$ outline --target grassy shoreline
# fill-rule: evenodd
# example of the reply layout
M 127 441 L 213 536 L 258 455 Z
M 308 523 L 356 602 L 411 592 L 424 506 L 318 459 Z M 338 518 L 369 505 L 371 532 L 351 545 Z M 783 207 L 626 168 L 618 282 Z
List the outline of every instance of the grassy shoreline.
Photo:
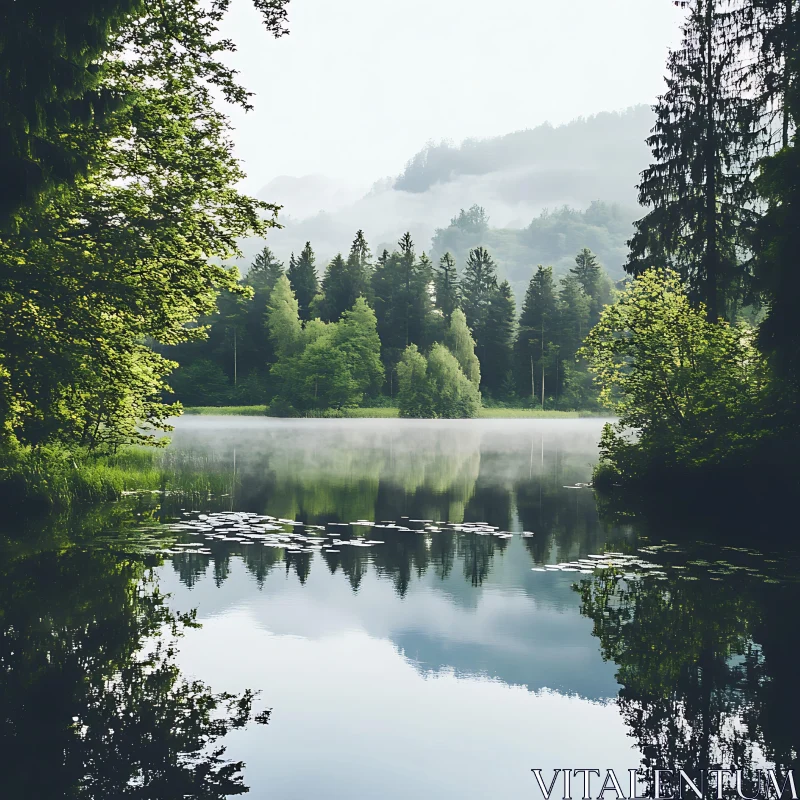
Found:
M 162 475 L 159 454 L 153 449 L 130 447 L 113 456 L 98 456 L 57 446 L 49 446 L 36 450 L 29 448 L 16 448 L 0 453 L 0 501 L 9 508 L 36 509 L 40 510 L 67 509 L 77 506 L 118 500 L 125 492 L 158 488 Z
M 609 417 L 609 412 L 581 411 L 566 411 L 520 408 L 505 408 L 492 407 L 480 409 L 477 419 L 557 419 L 562 418 L 569 419 L 593 417 Z M 194 416 L 267 416 L 267 405 L 255 405 L 253 406 L 193 407 L 185 409 L 184 414 Z M 345 409 L 335 414 L 309 415 L 315 417 L 352 418 L 399 418 L 399 410 L 395 407 L 366 407 L 364 408 Z
M 73 451 L 56 445 L 38 449 L 18 447 L 0 451 L 0 507 L 17 512 L 37 512 L 66 511 L 119 500 L 128 494 L 155 492 L 184 496 L 207 496 L 230 491 L 230 476 L 214 469 L 214 457 L 199 457 L 195 454 L 181 454 L 165 449 L 130 445 L 115 455 L 99 455 L 84 451 Z

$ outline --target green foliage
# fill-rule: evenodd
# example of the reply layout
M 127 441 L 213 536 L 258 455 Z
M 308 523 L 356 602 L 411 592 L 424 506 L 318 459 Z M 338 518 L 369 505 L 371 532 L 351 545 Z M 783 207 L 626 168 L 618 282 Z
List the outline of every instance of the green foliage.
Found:
M 269 247 L 265 246 L 256 256 L 242 283 L 254 289 L 255 295 L 269 297 L 279 278 L 284 274 L 283 263 L 278 260 Z
M 379 258 L 372 276 L 372 292 L 384 363 L 388 371 L 393 368 L 405 348 L 411 343 L 425 348 L 430 341 L 432 330 L 432 304 L 429 289 L 433 278 L 430 262 L 426 259 L 418 259 L 410 236 L 407 232 L 399 242 L 399 250 L 390 254 L 385 250 Z
M 455 262 L 451 254 L 447 252 L 440 259 L 434 278 L 435 306 L 442 314 L 443 318 L 448 324 L 455 309 L 459 307 L 461 302 L 460 287 Z
M 561 279 L 558 300 L 558 324 L 557 339 L 560 350 L 565 353 L 576 353 L 591 327 L 591 299 L 584 290 L 580 282 L 574 275 L 570 274 Z
M 427 360 L 413 344 L 405 350 L 397 368 L 399 385 L 398 400 L 401 417 L 446 418 L 467 418 L 476 417 L 481 406 L 480 395 L 476 385 L 465 376 L 458 361 L 446 347 L 438 343 L 433 346 Z
M 312 325 L 313 335 L 307 341 L 301 353 L 290 362 L 279 361 L 276 367 L 283 379 L 282 395 L 300 412 L 315 409 L 337 408 L 356 404 L 360 399 L 354 379 L 350 370 L 346 354 L 342 348 L 336 345 L 336 323 L 323 323 L 317 320 L 318 325 Z
M 682 28 L 683 41 L 668 57 L 667 89 L 655 108 L 658 119 L 648 140 L 655 161 L 643 173 L 639 188 L 641 205 L 652 208 L 637 224 L 625 270 L 634 275 L 652 267 L 670 267 L 679 271 L 689 286 L 693 303 L 703 302 L 712 321 L 721 315 L 730 317 L 730 305 L 745 297 L 750 276 L 742 256 L 747 245 L 743 234 L 754 218 L 752 177 L 753 165 L 764 129 L 758 122 L 757 108 L 748 96 L 749 88 L 740 84 L 742 54 L 730 31 L 733 9 L 721 0 L 692 0 Z
M 228 137 L 226 118 L 213 106 L 212 83 L 230 100 L 246 105 L 248 96 L 218 59 L 231 43 L 213 40 L 224 4 L 206 8 L 198 4 L 166 0 L 114 30 L 96 74 L 97 88 L 125 95 L 125 104 L 90 129 L 69 128 L 68 144 L 92 164 L 87 174 L 18 214 L 17 226 L 0 240 L 3 280 L 0 292 L 0 371 L 5 377 L 2 431 L 24 443 L 56 442 L 111 450 L 126 442 L 151 440 L 148 429 L 168 427 L 164 420 L 179 409 L 161 401 L 173 363 L 151 349 L 150 344 L 173 345 L 203 336 L 195 321 L 214 312 L 216 294 L 222 289 L 239 290 L 235 274 L 216 263 L 238 253 L 236 242 L 241 236 L 264 231 L 273 223 L 261 221 L 262 212 L 276 209 L 240 194 L 235 187 L 243 177 Z
M 482 379 L 482 387 L 496 397 L 507 393 L 507 386 L 513 382 L 512 372 L 513 348 L 516 331 L 516 311 L 514 297 L 508 282 L 504 280 L 490 295 L 486 316 L 488 323 L 484 329 L 481 367 Z
M 531 278 L 523 305 L 515 347 L 516 372 L 519 395 L 532 397 L 538 395 L 544 406 L 544 401 L 541 384 L 544 380 L 542 374 L 547 365 L 545 360 L 548 342 L 552 341 L 556 327 L 558 311 L 552 268 L 539 265 Z
M 457 360 L 447 348 L 438 343 L 433 345 L 428 358 L 427 370 L 428 394 L 431 405 L 431 416 L 439 418 L 471 418 L 476 416 L 481 406 L 481 398 L 477 386 L 465 376 Z
M 405 349 L 397 366 L 398 384 L 398 392 L 397 397 L 401 417 L 425 417 L 430 416 L 431 404 L 428 393 L 427 368 L 427 361 L 415 344 L 411 344 Z
M 455 308 L 445 338 L 444 343 L 457 360 L 464 374 L 477 388 L 480 384 L 481 380 L 480 363 L 475 353 L 475 343 L 469 330 L 464 312 Z
M 110 46 L 118 26 L 129 13 L 140 11 L 143 4 L 138 0 L 89 0 L 65 5 L 57 1 L 33 5 L 5 1 L 0 10 L 0 131 L 0 227 L 4 227 L 10 215 L 38 199 L 42 191 L 73 180 L 86 172 L 90 157 L 65 133 L 89 131 L 106 115 L 120 108 L 122 96 L 101 82 L 96 66 Z
M 302 329 L 296 301 L 286 278 L 281 278 L 276 286 L 270 307 L 269 326 L 279 358 L 270 372 L 280 387 L 271 411 L 286 415 L 354 406 L 362 401 L 365 393 L 378 393 L 383 381 L 383 367 L 380 360 L 380 342 L 374 313 L 363 298 L 358 299 L 351 310 L 345 313 L 337 323 L 326 323 L 319 319 L 310 319 Z
M 357 392 L 363 395 L 375 396 L 380 390 L 384 380 L 384 369 L 380 359 L 380 341 L 377 331 L 376 316 L 363 297 L 358 297 L 351 310 L 345 312 L 335 329 L 335 344 L 344 354 L 347 367 L 355 384 Z
M 800 252 L 800 226 L 798 222 L 798 210 L 800 206 L 800 136 L 795 130 L 790 145 L 763 162 L 756 185 L 767 206 L 754 231 L 753 241 L 756 251 L 754 266 L 756 280 L 768 303 L 767 314 L 759 330 L 759 343 L 769 353 L 781 387 L 781 401 L 790 420 L 796 417 L 800 395 L 800 326 L 798 322 L 798 299 L 800 295 L 800 271 L 797 265 L 797 259 Z M 796 101 L 800 117 L 800 97 Z
M 311 318 L 310 306 L 319 290 L 319 285 L 315 263 L 315 255 L 310 243 L 307 242 L 299 257 L 295 260 L 293 255 L 286 274 L 297 301 L 301 320 L 307 320 Z
M 611 282 L 605 273 L 596 256 L 587 248 L 583 248 L 575 258 L 575 267 L 570 270 L 570 274 L 576 279 L 589 301 L 588 318 L 588 324 L 591 328 L 598 322 L 603 308 L 611 302 L 612 294 Z
M 316 300 L 313 310 L 325 321 L 335 323 L 347 310 L 352 308 L 358 298 L 370 295 L 370 282 L 371 274 L 370 251 L 362 231 L 358 230 L 346 262 L 339 253 L 330 263 L 326 269 L 321 288 L 321 293 Z
M 621 294 L 617 302 L 604 310 L 599 324 L 590 332 L 582 351 L 600 387 L 602 400 L 615 409 L 620 421 L 605 427 L 601 443 L 601 458 L 624 481 L 704 467 L 747 450 L 767 424 L 763 417 L 762 405 L 768 378 L 765 361 L 754 345 L 752 329 L 708 322 L 703 308 L 693 308 L 677 273 L 649 270 L 638 277 Z
M 303 331 L 299 316 L 299 304 L 289 283 L 288 277 L 284 275 L 279 278 L 270 296 L 270 300 L 267 309 L 267 318 L 266 322 L 276 355 L 279 361 L 289 359 L 302 349 Z
M 195 406 L 214 405 L 224 405 L 230 398 L 230 385 L 224 372 L 218 365 L 207 359 L 200 359 L 177 369 L 170 379 L 171 388 L 176 396 L 180 397 L 182 403 Z
M 495 262 L 485 248 L 480 246 L 469 251 L 461 281 L 461 288 L 463 300 L 463 307 L 467 322 L 473 332 L 480 352 L 485 329 L 489 322 L 487 316 L 489 303 L 493 292 L 497 287 L 497 270 Z
M 248 93 L 235 83 L 235 72 L 224 63 L 224 54 L 235 49 L 232 41 L 218 36 L 218 28 L 231 2 L 222 0 L 209 5 L 171 0 L 151 4 L 136 0 L 76 0 L 67 4 L 56 0 L 41 0 L 32 4 L 5 0 L 0 6 L 0 159 L 0 229 L 5 228 L 9 217 L 88 173 L 95 152 L 88 141 L 97 138 L 101 148 L 107 126 L 117 113 L 124 116 L 136 100 L 138 88 L 116 78 L 115 71 L 125 38 L 140 34 L 137 44 L 146 46 L 150 69 L 157 65 L 174 71 L 176 86 L 191 73 L 216 86 L 226 100 L 248 107 Z M 286 33 L 287 0 L 253 0 L 269 32 L 276 37 Z M 137 71 L 142 62 L 133 62 L 134 50 L 127 50 L 129 71 Z
M 592 201 L 584 211 L 568 207 L 546 210 L 526 225 L 499 228 L 465 229 L 452 223 L 449 227 L 437 229 L 432 240 L 430 254 L 436 263 L 448 252 L 459 265 L 464 264 L 471 249 L 482 246 L 490 252 L 497 265 L 498 280 L 508 280 L 515 295 L 522 298 L 529 280 L 531 265 L 539 263 L 552 265 L 556 276 L 560 277 L 573 267 L 575 254 L 585 247 L 589 247 L 612 272 L 615 280 L 625 276 L 622 267 L 628 256 L 627 242 L 633 231 L 633 221 L 637 215 L 636 207 L 623 207 L 616 204 Z

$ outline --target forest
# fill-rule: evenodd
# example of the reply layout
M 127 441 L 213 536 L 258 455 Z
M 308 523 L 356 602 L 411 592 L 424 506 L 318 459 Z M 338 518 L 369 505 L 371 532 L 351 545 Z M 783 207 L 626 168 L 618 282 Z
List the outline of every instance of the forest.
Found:
M 321 281 L 311 242 L 285 266 L 266 245 L 235 292 L 227 290 L 220 299 L 218 312 L 203 321 L 209 329 L 206 338 L 162 352 L 180 365 L 169 381 L 177 399 L 186 406 L 270 404 L 272 414 L 316 413 L 348 406 L 397 403 L 405 416 L 473 416 L 481 401 L 535 406 L 545 409 L 597 409 L 599 398 L 585 364 L 575 357 L 582 341 L 612 297 L 613 284 L 590 249 L 581 249 L 568 273 L 557 281 L 551 267 L 538 267 L 530 278 L 519 315 L 509 281 L 499 281 L 495 260 L 483 245 L 469 249 L 461 268 L 448 250 L 435 263 L 424 253 L 418 254 L 408 233 L 391 253 L 385 250 L 374 260 L 363 234 L 359 230 L 346 257 L 339 254 L 326 265 Z M 422 369 L 429 401 L 408 385 L 416 381 Z M 483 213 L 476 207 L 460 214 L 462 218 Z M 441 396 L 452 395 L 452 408 Z M 429 350 L 434 361 L 424 363 Z
M 431 251 L 418 250 L 408 234 L 373 257 L 361 231 L 348 252 L 318 266 L 311 242 L 282 265 L 266 246 L 244 279 L 226 265 L 247 237 L 265 237 L 278 223 L 278 207 L 243 194 L 227 118 L 213 98 L 247 109 L 251 98 L 223 57 L 235 44 L 216 35 L 229 3 L 85 0 L 71 14 L 52 1 L 41 19 L 18 3 L 3 3 L 0 57 L 0 355 L 0 442 L 5 474 L 51 447 L 74 453 L 109 453 L 129 444 L 159 444 L 182 403 L 268 402 L 274 414 L 308 414 L 373 402 L 397 403 L 403 416 L 473 416 L 482 402 L 527 402 L 545 408 L 591 408 L 602 402 L 619 420 L 605 429 L 597 485 L 765 465 L 785 465 L 796 434 L 800 365 L 796 316 L 798 294 L 800 57 L 796 0 L 686 0 L 681 45 L 670 53 L 648 145 L 653 155 L 638 184 L 641 215 L 628 242 L 624 281 L 615 288 L 584 240 L 575 246 L 574 265 L 557 280 L 550 266 L 533 264 L 516 291 L 498 275 L 485 211 L 474 204 L 436 234 Z M 286 0 L 254 0 L 270 35 L 286 34 Z

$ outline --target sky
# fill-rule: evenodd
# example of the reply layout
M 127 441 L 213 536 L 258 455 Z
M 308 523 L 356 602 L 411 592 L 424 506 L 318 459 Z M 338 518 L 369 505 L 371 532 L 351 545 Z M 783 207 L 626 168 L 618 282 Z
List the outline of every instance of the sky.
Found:
M 466 138 L 499 135 L 549 122 L 555 125 L 598 112 L 620 110 L 638 103 L 652 103 L 662 90 L 667 49 L 678 43 L 681 12 L 668 0 L 471 0 L 290 0 L 289 35 L 274 41 L 260 25 L 259 16 L 248 0 L 237 0 L 232 6 L 221 32 L 235 41 L 239 50 L 228 59 L 247 88 L 255 93 L 252 112 L 229 109 L 236 151 L 248 175 L 243 188 L 254 193 L 274 177 L 322 174 L 348 185 L 367 186 L 378 179 L 399 174 L 409 158 L 431 140 L 449 139 L 457 144 Z

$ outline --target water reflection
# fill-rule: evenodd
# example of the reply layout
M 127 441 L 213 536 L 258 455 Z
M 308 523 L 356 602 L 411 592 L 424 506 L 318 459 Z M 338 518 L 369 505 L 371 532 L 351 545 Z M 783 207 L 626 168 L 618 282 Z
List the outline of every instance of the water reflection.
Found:
M 756 568 L 731 565 L 732 569 L 720 570 L 725 561 L 686 560 L 686 552 L 663 581 L 625 580 L 613 572 L 580 581 L 581 613 L 590 618 L 604 658 L 615 663 L 620 687 L 618 699 L 620 710 L 643 755 L 642 766 L 648 769 L 670 764 L 688 764 L 700 770 L 736 764 L 751 769 L 769 764 L 782 769 L 797 769 L 800 740 L 796 724 L 797 705 L 796 666 L 800 652 L 796 637 L 786 622 L 794 617 L 800 598 L 795 574 L 786 574 L 782 580 L 767 577 Z M 703 574 L 689 573 L 691 566 L 699 567 Z
M 224 797 L 244 791 L 261 797 L 512 798 L 536 794 L 529 769 L 581 763 L 624 771 L 631 766 L 771 764 L 798 768 L 796 667 L 799 648 L 790 626 L 798 601 L 797 558 L 786 550 L 776 555 L 732 539 L 730 526 L 617 514 L 596 507 L 593 491 L 575 487 L 589 476 L 602 421 L 449 422 L 222 420 L 191 419 L 182 422 L 167 457 L 172 471 L 204 469 L 214 493 L 141 495 L 76 518 L 28 524 L 3 551 L 0 588 L 2 752 L 10 757 L 9 797 Z M 376 546 L 287 547 L 198 535 L 189 522 L 231 510 L 303 522 L 284 527 L 310 538 L 318 524 L 391 520 L 413 530 L 330 527 L 336 536 L 380 539 Z M 559 562 L 584 563 L 607 551 L 623 553 L 593 575 L 544 569 Z M 253 725 L 253 689 L 273 710 L 267 727 Z M 514 533 L 509 539 L 464 527 L 478 521 Z
M 221 798 L 244 793 L 241 762 L 228 760 L 220 741 L 231 730 L 241 728 L 253 718 L 253 694 L 247 691 L 237 695 L 214 692 L 204 683 L 184 677 L 176 663 L 177 641 L 185 629 L 195 627 L 194 615 L 174 612 L 159 591 L 153 570 L 157 561 L 121 557 L 118 553 L 72 548 L 62 552 L 52 549 L 20 558 L 6 551 L 0 578 L 0 669 L 0 747 L 5 765 L 3 772 L 4 796 L 16 798 Z M 258 721 L 267 722 L 263 711 Z

